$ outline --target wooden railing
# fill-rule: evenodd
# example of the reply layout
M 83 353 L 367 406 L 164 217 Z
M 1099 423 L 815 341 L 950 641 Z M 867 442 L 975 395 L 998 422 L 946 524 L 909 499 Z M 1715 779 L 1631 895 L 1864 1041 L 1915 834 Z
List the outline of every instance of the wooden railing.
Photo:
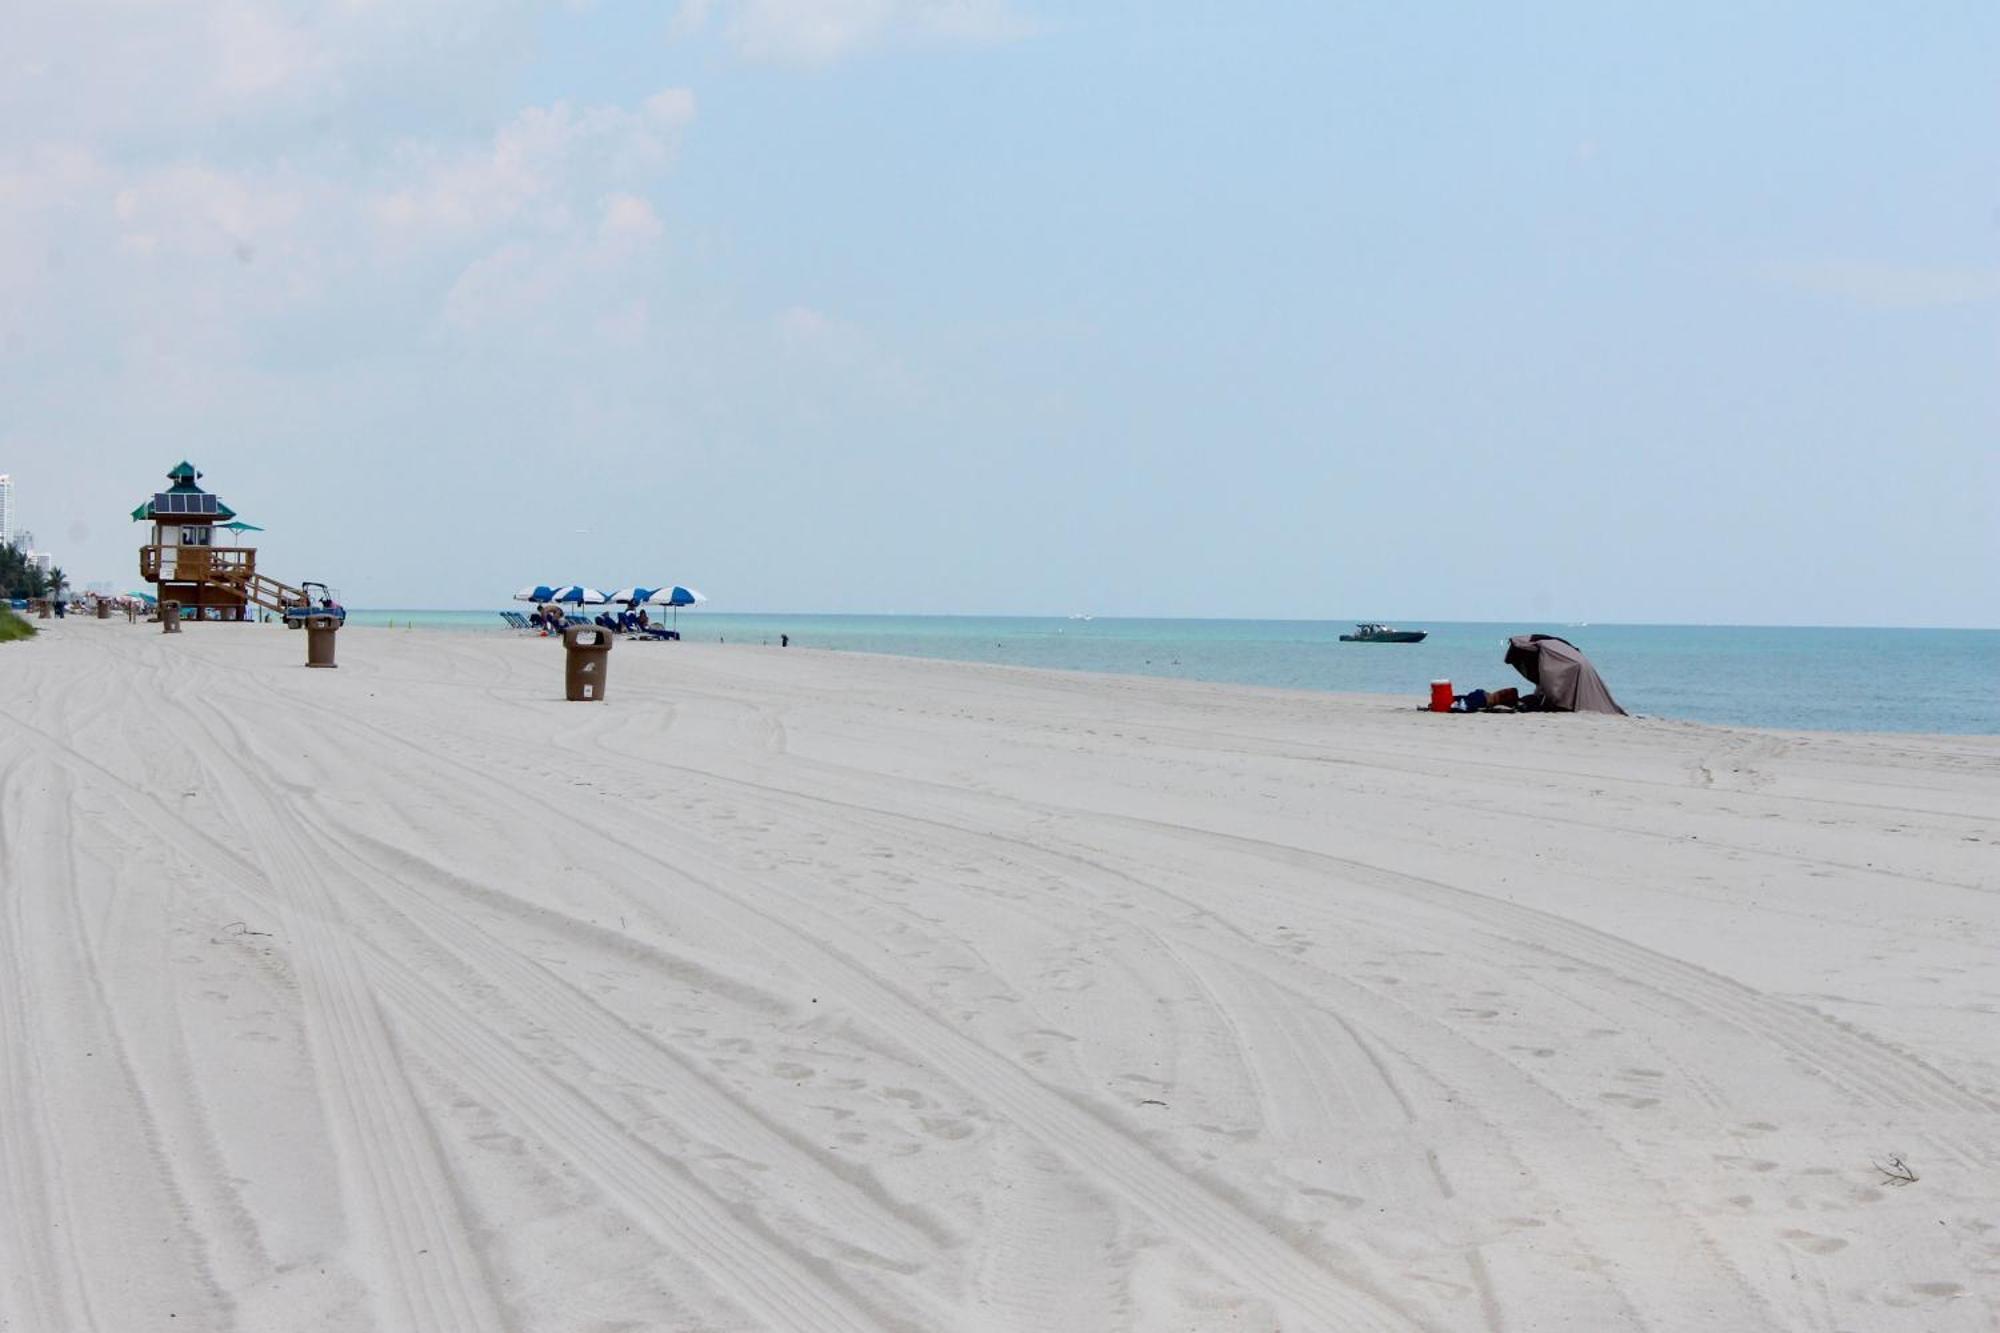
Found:
M 255 570 L 255 548 L 149 545 L 140 549 L 140 574 L 146 581 L 214 585 L 239 593 L 249 602 L 269 610 L 278 611 L 305 603 L 304 592 Z
M 207 547 L 192 545 L 150 545 L 141 548 L 140 572 L 142 578 L 151 581 L 196 583 L 233 580 L 254 574 L 256 548 Z
M 243 588 L 249 601 L 268 610 L 281 611 L 288 607 L 296 607 L 306 604 L 308 599 L 302 590 L 284 584 L 280 581 L 262 574 L 253 574 L 243 581 Z

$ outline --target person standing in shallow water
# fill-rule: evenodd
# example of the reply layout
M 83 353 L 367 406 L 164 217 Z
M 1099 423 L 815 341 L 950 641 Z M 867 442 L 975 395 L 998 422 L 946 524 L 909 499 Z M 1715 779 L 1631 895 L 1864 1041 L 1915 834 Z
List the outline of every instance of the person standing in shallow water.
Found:
M 781 647 L 789 647 L 789 638 L 788 634 L 781 634 Z

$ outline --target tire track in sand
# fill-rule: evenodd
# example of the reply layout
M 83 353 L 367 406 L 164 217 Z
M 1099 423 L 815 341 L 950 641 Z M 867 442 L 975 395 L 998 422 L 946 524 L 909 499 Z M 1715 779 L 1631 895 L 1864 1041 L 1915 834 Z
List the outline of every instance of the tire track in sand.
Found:
M 363 1224 L 363 1243 L 372 1261 L 361 1275 L 376 1293 L 387 1328 L 483 1333 L 506 1326 L 464 1226 L 446 1174 L 374 998 L 337 902 L 325 878 L 325 850 L 301 843 L 289 816 L 259 784 L 227 760 L 205 764 L 217 802 L 234 814 L 234 827 L 260 830 L 254 851 L 266 874 L 244 887 L 258 897 L 275 900 L 285 941 L 293 948 L 308 1034 L 352 1207 Z M 185 715 L 195 719 L 197 708 L 230 724 L 218 705 L 203 699 Z M 195 721 L 220 754 L 229 752 L 218 735 Z
M 433 947 L 458 960 L 516 1008 L 563 1032 L 566 1049 L 598 1072 L 644 1084 L 649 1098 L 692 1138 L 781 1173 L 789 1188 L 810 1196 L 843 1246 L 866 1252 L 871 1262 L 906 1270 L 935 1259 L 951 1239 L 940 1225 L 895 1200 L 874 1178 L 825 1159 L 754 1106 L 714 1083 L 688 1060 L 531 959 L 507 947 L 463 915 L 453 915 L 431 900 L 425 881 L 465 897 L 476 897 L 482 889 L 416 852 L 388 843 L 354 822 L 335 820 L 323 828 L 408 893 L 374 895 L 382 908 L 397 915 Z M 585 1088 L 576 1091 L 603 1109 Z
M 62 766 L 35 755 L 10 772 L 0 809 L 12 830 L 0 870 L 7 900 L 4 957 L 19 1018 L 7 1024 L 18 1036 L 26 1113 L 9 1134 L 10 1175 L 32 1188 L 39 1175 L 40 1196 L 8 1202 L 48 1231 L 39 1245 L 31 1235 L 21 1257 L 30 1281 L 47 1287 L 46 1263 L 57 1265 L 69 1323 L 59 1317 L 30 1327 L 85 1327 L 123 1330 L 167 1313 L 212 1327 L 227 1326 L 230 1306 L 213 1277 L 199 1231 L 192 1227 L 153 1114 L 103 987 L 98 958 L 80 917 L 79 898 L 97 892 L 80 863 L 73 783 Z M 27 1168 L 18 1159 L 38 1147 L 39 1161 Z
M 0 1327 L 26 1329 L 96 1329 L 76 1255 L 63 1242 L 74 1236 L 60 1192 L 60 1172 L 46 1169 L 52 1157 L 49 1116 L 42 1098 L 41 1044 L 31 1038 L 31 1025 L 38 1008 L 25 963 L 20 915 L 20 886 L 27 882 L 27 859 L 19 831 L 32 825 L 22 791 L 20 746 L 9 745 L 10 762 L 0 782 L 0 930 L 0 1181 L 5 1187 L 5 1206 L 0 1208 Z
M 882 1329 L 893 1323 L 865 1307 L 829 1267 L 792 1247 L 775 1234 L 742 1218 L 683 1168 L 627 1133 L 617 1119 L 454 1003 L 378 946 L 368 946 L 364 970 L 424 1057 L 448 1078 L 463 1083 L 489 1106 L 517 1120 L 672 1252 L 708 1272 L 722 1291 L 753 1314 L 761 1326 L 810 1333 Z M 334 867 L 345 863 L 345 852 L 299 800 L 282 807 L 269 802 L 295 860 Z M 509 968 L 510 975 L 531 985 L 530 992 L 573 1014 L 579 1003 L 562 999 L 559 986 L 535 983 L 528 968 Z M 225 716 L 216 717 L 236 749 L 255 754 L 262 743 Z M 344 871 L 335 872 L 345 892 L 382 896 Z M 332 917 L 327 934 L 347 935 L 344 923 Z M 467 937 L 463 923 L 445 932 L 455 941 Z M 882 1218 L 868 1217 L 870 1234 L 882 1231 Z M 316 910 L 332 910 L 328 894 Z
M 1941 1110 L 1988 1116 L 1996 1109 L 1992 1102 L 1915 1056 L 1866 1033 L 1791 1002 L 1768 995 L 1699 966 L 1565 918 L 1440 881 L 1319 850 L 1246 835 L 1180 825 L 1115 812 L 1050 806 L 1027 799 L 939 787 L 922 779 L 893 779 L 927 796 L 939 795 L 1039 817 L 1047 823 L 1030 837 L 1000 834 L 1001 819 L 977 830 L 941 815 L 891 812 L 818 793 L 688 770 L 714 783 L 755 792 L 763 798 L 788 797 L 830 807 L 860 818 L 910 820 L 963 834 L 1081 858 L 1084 864 L 1097 865 L 1079 850 L 1087 845 L 1057 831 L 1085 819 L 1128 829 L 1147 838 L 1230 845 L 1254 857 L 1323 875 L 1331 872 L 1353 883 L 1426 903 L 1480 924 L 1504 941 L 1639 984 L 1761 1038 L 1858 1101 L 1890 1109 Z
M 1163 1223 L 1216 1266 L 1308 1327 L 1385 1331 L 1422 1327 L 1420 1319 L 1359 1275 L 1322 1264 L 1287 1241 L 1271 1223 L 1197 1181 L 1088 1106 L 1048 1086 L 1014 1062 L 979 1043 L 890 979 L 898 969 L 893 957 L 872 965 L 862 960 L 877 950 L 872 942 L 795 890 L 783 893 L 789 912 L 765 905 L 779 876 L 740 892 L 726 887 L 738 870 L 681 848 L 678 864 L 665 868 L 624 846 L 632 827 L 614 825 L 576 808 L 567 815 L 575 831 L 592 839 L 587 858 L 620 866 L 609 882 L 651 883 L 667 872 L 729 913 L 754 920 L 756 933 L 803 974 L 815 975 L 823 999 L 830 995 L 895 1042 L 1050 1146 L 1103 1189 Z M 343 717 L 343 725 L 361 725 L 387 745 L 419 755 L 426 767 L 448 766 L 461 776 L 465 788 L 497 796 L 492 807 L 546 810 L 546 798 L 508 783 L 500 773 L 453 758 L 390 731 Z M 627 895 L 636 911 L 645 904 Z

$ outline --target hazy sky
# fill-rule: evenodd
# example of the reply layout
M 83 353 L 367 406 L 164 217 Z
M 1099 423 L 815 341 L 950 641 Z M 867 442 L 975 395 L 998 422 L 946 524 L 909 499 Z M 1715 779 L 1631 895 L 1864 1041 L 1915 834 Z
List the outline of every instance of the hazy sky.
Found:
M 2000 5 L 1496 6 L 1042 3 L 1038 0 L 728 0 L 683 4 L 501 0 L 21 0 L 0 7 L 0 470 L 15 475 L 21 519 L 78 579 L 134 580 L 142 530 L 125 517 L 184 455 L 264 536 L 269 572 L 330 581 L 358 606 L 498 606 L 523 582 L 685 581 L 727 609 L 2000 625 Z

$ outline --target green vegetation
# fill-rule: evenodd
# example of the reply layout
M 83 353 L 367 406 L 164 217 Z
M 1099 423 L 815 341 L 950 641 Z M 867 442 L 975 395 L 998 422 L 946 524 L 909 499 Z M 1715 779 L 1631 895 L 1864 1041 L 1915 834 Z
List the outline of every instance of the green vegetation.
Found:
M 53 569 L 46 574 L 28 561 L 21 550 L 10 546 L 0 545 L 0 596 L 34 598 L 46 596 L 62 591 L 67 585 L 67 578 L 60 569 Z
M 6 607 L 0 606 L 0 643 L 32 637 L 38 632 L 36 628 Z

